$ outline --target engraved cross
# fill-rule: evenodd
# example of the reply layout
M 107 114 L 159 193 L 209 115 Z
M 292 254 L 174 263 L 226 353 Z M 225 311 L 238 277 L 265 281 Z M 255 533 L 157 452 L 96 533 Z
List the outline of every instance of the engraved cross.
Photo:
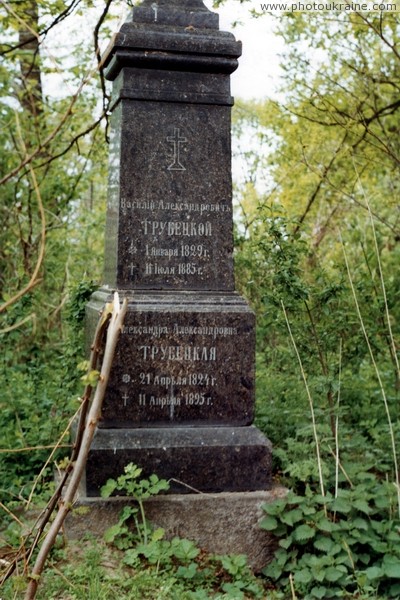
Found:
M 187 169 L 180 163 L 180 145 L 187 142 L 187 138 L 186 138 L 180 134 L 180 128 L 174 128 L 174 132 L 173 136 L 167 136 L 166 140 L 173 144 L 173 162 L 168 166 L 168 170 L 177 170 L 184 171 Z

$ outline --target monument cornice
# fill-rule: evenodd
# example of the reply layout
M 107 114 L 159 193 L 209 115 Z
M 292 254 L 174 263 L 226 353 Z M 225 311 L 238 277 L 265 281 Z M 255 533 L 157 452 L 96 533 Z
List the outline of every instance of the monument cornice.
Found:
M 122 30 L 114 36 L 112 42 L 103 55 L 103 61 L 106 78 L 114 81 L 123 67 L 156 68 L 162 70 L 170 70 L 230 74 L 238 68 L 238 59 L 241 55 L 242 45 L 230 34 L 222 32 L 205 36 L 203 32 L 151 31 L 144 31 L 140 28 L 136 29 L 130 25 L 128 33 Z

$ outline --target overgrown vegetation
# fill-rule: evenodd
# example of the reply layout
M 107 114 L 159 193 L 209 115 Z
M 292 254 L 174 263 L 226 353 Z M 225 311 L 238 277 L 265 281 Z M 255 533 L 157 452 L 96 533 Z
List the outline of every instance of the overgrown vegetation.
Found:
M 248 177 L 237 190 L 240 220 L 237 229 L 237 270 L 241 288 L 258 313 L 258 350 L 257 423 L 273 441 L 276 473 L 292 491 L 287 500 L 266 508 L 265 528 L 278 534 L 280 548 L 265 574 L 287 597 L 313 598 L 344 597 L 399 597 L 400 553 L 398 457 L 399 425 L 399 242 L 398 101 L 393 95 L 400 84 L 397 45 L 400 19 L 394 14 L 353 14 L 296 14 L 279 19 L 278 27 L 287 45 L 284 60 L 286 90 L 284 102 L 239 105 L 235 127 L 239 133 L 252 128 L 252 150 L 248 154 Z
M 349 489 L 340 489 L 335 497 L 329 492 L 324 495 L 318 494 L 308 485 L 303 496 L 290 492 L 287 498 L 265 508 L 268 515 L 261 523 L 262 527 L 275 533 L 281 540 L 273 562 L 264 569 L 264 573 L 281 587 L 289 589 L 289 577 L 293 578 L 292 584 L 302 598 L 317 598 L 366 597 L 377 594 L 385 598 L 398 598 L 400 591 L 400 550 L 399 539 L 400 523 L 397 507 L 396 491 L 391 483 L 379 481 L 370 473 L 359 473 L 355 484 Z
M 104 542 L 85 540 L 84 544 L 76 544 L 83 554 L 77 560 L 84 558 L 84 568 L 73 559 L 74 550 L 60 547 L 54 549 L 52 562 L 36 597 L 48 600 L 55 598 L 59 600 L 86 600 L 90 598 L 102 600 L 115 598 L 117 593 L 127 598 L 142 598 L 201 600 L 212 598 L 223 600 L 244 600 L 248 598 L 263 599 L 265 590 L 262 582 L 255 577 L 248 566 L 246 555 L 210 555 L 198 548 L 192 541 L 175 537 L 171 540 L 164 539 L 164 529 L 153 530 L 145 515 L 145 501 L 161 492 L 169 489 L 168 481 L 159 479 L 154 473 L 149 479 L 140 479 L 142 469 L 130 463 L 116 480 L 109 479 L 102 489 L 102 497 L 107 498 L 117 491 L 130 501 L 122 510 L 118 522 L 105 532 Z M 26 590 L 26 577 L 16 576 L 6 582 L 4 592 L 9 598 L 17 598 Z M 60 579 L 60 565 L 64 574 Z M 11 528 L 8 532 L 9 539 L 12 534 Z M 70 565 L 63 564 L 69 558 Z
M 275 478 L 292 490 L 288 497 L 269 507 L 263 525 L 280 538 L 276 559 L 264 572 L 268 598 L 399 597 L 400 555 L 397 459 L 400 381 L 398 352 L 400 275 L 399 150 L 400 100 L 399 16 L 394 13 L 294 14 L 279 16 L 276 27 L 285 40 L 286 56 L 281 58 L 286 77 L 280 102 L 237 102 L 233 125 L 245 177 L 236 183 L 236 270 L 238 286 L 257 313 L 257 424 L 273 442 Z M 18 538 L 20 512 L 27 501 L 35 478 L 78 403 L 77 366 L 83 357 L 82 319 L 84 305 L 93 287 L 101 279 L 107 146 L 104 119 L 108 101 L 97 74 L 87 80 L 87 65 L 100 36 L 109 37 L 107 11 L 81 0 L 60 9 L 59 2 L 28 0 L 8 8 L 0 27 L 2 32 L 0 160 L 2 191 L 0 245 L 1 386 L 0 413 L 0 479 L 4 557 Z M 153 540 L 149 531 L 145 552 L 138 552 L 145 540 L 128 538 L 128 548 L 106 551 L 108 567 L 101 555 L 104 550 L 85 543 L 77 561 L 72 558 L 77 548 L 57 549 L 40 598 L 167 598 L 240 597 L 222 585 L 253 584 L 243 558 L 218 559 L 205 556 L 186 541 Z M 95 37 L 64 48 L 69 61 L 55 66 L 53 53 L 42 44 L 51 33 L 67 26 L 70 14 L 94 23 Z M 56 72 L 61 72 L 71 91 L 63 96 L 46 92 Z M 52 464 L 37 485 L 39 503 L 50 494 Z M 115 540 L 123 541 L 124 520 L 116 526 Z M 248 588 L 239 588 L 247 596 L 258 593 Z M 183 546 L 192 558 L 179 558 Z M 122 567 L 130 550 L 133 562 Z M 122 8 L 113 1 L 115 15 Z
M 91 281 L 99 281 L 102 265 L 106 180 L 105 168 L 107 151 L 101 119 L 100 92 L 96 83 L 96 69 L 89 78 L 90 51 L 79 43 L 79 35 L 74 46 L 67 32 L 72 17 L 78 23 L 89 10 L 90 2 L 73 2 L 62 8 L 58 2 L 26 0 L 17 4 L 7 3 L 3 6 L 0 24 L 2 61 L 0 69 L 0 177 L 2 189 L 0 211 L 0 334 L 2 349 L 0 360 L 0 379 L 3 392 L 0 401 L 0 428 L 1 434 L 0 475 L 2 500 L 19 504 L 28 498 L 33 474 L 39 472 L 49 452 L 39 448 L 54 445 L 68 420 L 78 406 L 79 389 L 76 384 L 76 364 L 83 358 L 81 315 L 74 312 L 73 305 Z M 94 24 L 99 15 L 98 8 L 90 18 Z
M 116 480 L 109 480 L 102 489 L 102 497 L 108 497 L 116 491 L 123 491 L 123 494 L 135 500 L 135 504 L 127 506 L 122 510 L 118 523 L 106 531 L 105 540 L 124 552 L 123 563 L 137 569 L 141 567 L 150 568 L 156 575 L 160 572 L 167 574 L 179 583 L 183 597 L 200 600 L 215 595 L 220 588 L 223 598 L 239 600 L 243 598 L 263 598 L 263 587 L 250 572 L 245 555 L 210 556 L 201 551 L 191 540 L 176 538 L 170 540 L 164 539 L 164 531 L 161 527 L 153 531 L 145 516 L 144 501 L 170 487 L 166 480 L 160 480 L 156 475 L 152 475 L 149 480 L 140 480 L 142 469 L 133 464 L 125 466 L 125 472 Z

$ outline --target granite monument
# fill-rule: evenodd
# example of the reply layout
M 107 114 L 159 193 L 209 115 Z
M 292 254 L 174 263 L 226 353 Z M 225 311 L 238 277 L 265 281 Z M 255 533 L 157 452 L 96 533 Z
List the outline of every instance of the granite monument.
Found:
M 271 488 L 271 448 L 268 439 L 252 424 L 254 416 L 255 317 L 244 299 L 235 291 L 233 264 L 231 156 L 231 114 L 230 75 L 237 67 L 242 45 L 231 34 L 218 30 L 218 15 L 208 10 L 201 0 L 145 0 L 131 11 L 131 16 L 114 37 L 103 58 L 106 77 L 113 82 L 104 286 L 93 295 L 87 310 L 89 340 L 100 310 L 115 289 L 130 302 L 118 345 L 100 423 L 88 459 L 86 471 L 86 496 L 100 496 L 100 488 L 109 478 L 118 476 L 129 461 L 142 466 L 144 476 L 154 473 L 171 481 L 171 493 L 216 492 L 243 492 Z

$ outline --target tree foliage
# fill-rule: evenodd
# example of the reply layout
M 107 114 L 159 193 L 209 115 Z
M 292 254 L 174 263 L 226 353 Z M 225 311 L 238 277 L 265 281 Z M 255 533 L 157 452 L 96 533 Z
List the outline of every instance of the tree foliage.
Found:
M 2 347 L 0 374 L 3 390 L 0 423 L 3 450 L 11 448 L 15 453 L 0 453 L 0 470 L 3 488 L 8 494 L 19 494 L 46 454 L 42 452 L 15 454 L 16 449 L 54 444 L 66 417 L 76 403 L 76 365 L 83 353 L 81 332 L 76 336 L 76 305 L 85 301 L 93 286 L 90 282 L 101 279 L 106 184 L 107 138 L 105 120 L 109 99 L 98 64 L 101 40 L 109 38 L 113 24 L 109 2 L 94 4 L 89 0 L 72 0 L 67 4 L 53 0 L 24 0 L 14 3 L 3 3 L 0 25 L 1 34 L 0 93 L 0 179 L 2 187 L 2 200 L 0 208 L 0 332 Z M 115 12 L 122 9 L 115 1 Z
M 398 461 L 400 372 L 398 354 L 399 316 L 399 139 L 400 113 L 398 90 L 400 79 L 398 47 L 400 22 L 397 14 L 293 13 L 279 17 L 277 27 L 285 42 L 284 86 L 277 101 L 238 103 L 234 128 L 239 137 L 251 128 L 251 147 L 240 155 L 247 163 L 246 175 L 237 186 L 238 223 L 236 230 L 236 259 L 239 285 L 258 313 L 258 423 L 275 444 L 275 467 L 287 485 L 297 491 L 299 507 L 305 494 L 319 494 L 321 473 L 327 495 L 335 498 L 354 489 L 359 477 L 376 482 L 378 494 L 394 494 L 398 486 Z M 351 547 L 346 554 L 355 575 L 337 588 L 331 583 L 324 592 L 325 597 L 346 595 L 346 585 L 357 586 L 367 595 L 384 588 L 382 566 L 366 538 L 362 565 Z M 304 564 L 315 564 L 319 570 L 328 559 L 309 545 L 304 551 L 293 552 L 289 571 L 294 577 L 291 583 L 305 597 L 319 597 L 314 576 L 304 579 Z M 269 528 L 282 536 L 280 553 L 271 567 L 275 579 L 289 590 L 290 581 L 278 575 L 280 557 L 290 555 L 288 533 L 278 522 Z M 298 526 L 305 535 L 319 526 L 316 517 L 303 513 Z M 342 517 L 333 517 L 344 545 L 350 541 Z M 330 556 L 328 563 L 336 570 L 340 561 Z M 379 519 L 388 526 L 387 515 L 379 509 Z M 315 416 L 315 430 L 310 413 L 310 402 Z M 367 485 L 363 494 L 376 493 Z M 363 564 L 370 566 L 365 579 Z

